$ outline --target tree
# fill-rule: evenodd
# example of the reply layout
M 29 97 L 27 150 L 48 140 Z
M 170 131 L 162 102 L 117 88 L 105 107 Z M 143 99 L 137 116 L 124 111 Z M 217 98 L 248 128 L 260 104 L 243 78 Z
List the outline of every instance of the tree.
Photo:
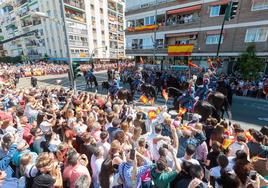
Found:
M 262 59 L 256 56 L 256 47 L 254 44 L 247 46 L 246 52 L 241 55 L 238 61 L 238 65 L 237 66 L 239 71 L 244 79 L 251 80 L 255 80 L 258 78 L 259 74 L 264 68 L 264 64 Z

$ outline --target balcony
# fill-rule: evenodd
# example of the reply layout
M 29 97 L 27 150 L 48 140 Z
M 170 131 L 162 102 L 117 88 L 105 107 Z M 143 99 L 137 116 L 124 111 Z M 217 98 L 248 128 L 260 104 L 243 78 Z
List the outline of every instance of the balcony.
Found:
M 131 46 L 126 48 L 126 54 L 130 55 L 141 54 L 152 54 L 154 53 L 154 49 L 153 45 L 147 46 L 135 44 Z M 176 45 L 174 46 L 178 46 L 180 49 L 174 50 L 177 52 L 172 52 L 175 54 L 170 54 L 170 56 L 182 56 L 189 55 L 189 50 L 196 51 L 197 49 L 196 45 L 194 45 L 192 49 L 187 49 L 186 45 L 192 45 L 190 44 L 185 45 L 181 44 L 183 45 Z M 169 54 L 169 47 L 174 45 L 168 44 L 159 44 L 156 48 L 156 53 L 159 54 Z M 185 46 L 185 50 L 184 48 L 183 46 Z M 180 50 L 182 51 L 179 51 Z M 184 50 L 186 51 L 183 51 Z
M 77 1 L 71 0 L 64 0 L 65 6 L 66 6 L 76 11 L 82 11 L 80 10 L 84 11 L 85 9 L 85 5 L 83 0 L 75 0 Z
M 83 46 L 88 47 L 88 42 L 76 41 L 71 41 L 70 39 L 69 44 L 72 46 Z
M 114 11 L 116 11 L 116 2 L 115 2 L 111 0 L 109 0 L 108 3 L 108 8 Z
M 29 0 L 23 0 L 19 1 L 17 5 L 20 7 L 21 6 L 29 2 L 27 1 Z
M 25 27 L 32 26 L 33 24 L 34 23 L 30 20 L 23 20 L 22 25 L 20 26 Z
M 84 24 L 86 23 L 86 18 L 85 20 L 84 14 L 76 12 L 73 11 L 69 9 L 65 9 L 66 14 L 66 18 L 71 19 L 77 21 L 81 23 L 85 23 Z
M 40 25 L 41 24 L 41 20 L 33 20 L 33 25 L 35 26 L 36 25 Z
M 84 35 L 87 35 L 88 31 L 87 33 L 87 30 L 81 29 L 77 29 L 72 27 L 68 27 L 68 32 L 73 33 Z
M 74 58 L 80 58 L 89 57 L 90 56 L 89 53 L 82 53 L 84 52 L 79 53 L 71 52 L 71 57 Z

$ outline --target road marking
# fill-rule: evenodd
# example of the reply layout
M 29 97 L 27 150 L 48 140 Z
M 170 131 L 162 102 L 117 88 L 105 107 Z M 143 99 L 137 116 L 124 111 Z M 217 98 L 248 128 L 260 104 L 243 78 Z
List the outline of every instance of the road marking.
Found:
M 267 121 L 268 123 L 268 118 L 263 118 L 259 117 L 256 119 L 263 121 Z

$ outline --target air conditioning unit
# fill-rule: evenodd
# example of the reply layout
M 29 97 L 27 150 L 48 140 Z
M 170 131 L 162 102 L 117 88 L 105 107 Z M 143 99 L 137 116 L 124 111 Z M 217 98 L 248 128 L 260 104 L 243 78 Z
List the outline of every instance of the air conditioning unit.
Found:
M 149 3 L 145 3 L 145 4 L 140 5 L 140 8 L 145 8 L 149 7 Z

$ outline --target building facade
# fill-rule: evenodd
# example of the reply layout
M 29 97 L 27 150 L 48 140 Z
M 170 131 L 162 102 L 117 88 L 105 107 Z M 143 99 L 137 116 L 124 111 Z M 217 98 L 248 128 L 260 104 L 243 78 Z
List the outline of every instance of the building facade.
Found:
M 164 62 L 164 64 L 177 64 L 187 56 L 183 54 L 175 55 L 169 52 L 170 47 L 175 46 L 178 48 L 189 45 L 194 46 L 190 54 L 191 58 L 202 66 L 207 66 L 207 61 L 208 57 L 215 57 L 218 43 L 220 39 L 220 31 L 229 0 L 185 0 L 181 1 L 167 0 L 146 0 L 128 0 L 126 10 L 126 21 L 127 25 L 126 32 L 126 55 L 136 57 L 137 61 L 142 58 L 145 63 L 155 62 L 155 58 L 157 63 Z M 221 43 L 220 56 L 223 61 L 229 62 L 233 61 L 242 53 L 246 51 L 246 47 L 254 43 L 256 45 L 257 55 L 266 58 L 268 57 L 268 0 L 238 0 L 238 6 L 236 14 L 234 18 L 225 22 Z
M 71 57 L 78 61 L 87 61 L 91 58 L 105 59 L 114 58 L 116 59 L 124 57 L 124 31 L 123 29 L 124 17 L 123 13 L 125 8 L 124 2 L 117 0 L 54 0 L 4 0 L 0 5 L 2 11 L 1 22 L 3 39 L 8 39 L 34 30 L 38 32 L 28 36 L 19 38 L 10 42 L 4 44 L 4 48 L 7 52 L 7 56 L 13 56 L 24 55 L 28 56 L 32 59 L 40 59 L 48 56 L 52 60 L 66 60 L 67 56 L 67 51 L 64 30 L 63 16 L 65 16 L 66 26 Z M 43 13 L 48 17 L 40 17 L 32 12 L 39 12 Z M 113 22 L 109 20 L 112 14 L 114 18 Z M 63 12 L 61 6 L 63 5 L 64 7 Z M 111 3 L 114 7 L 110 5 Z

